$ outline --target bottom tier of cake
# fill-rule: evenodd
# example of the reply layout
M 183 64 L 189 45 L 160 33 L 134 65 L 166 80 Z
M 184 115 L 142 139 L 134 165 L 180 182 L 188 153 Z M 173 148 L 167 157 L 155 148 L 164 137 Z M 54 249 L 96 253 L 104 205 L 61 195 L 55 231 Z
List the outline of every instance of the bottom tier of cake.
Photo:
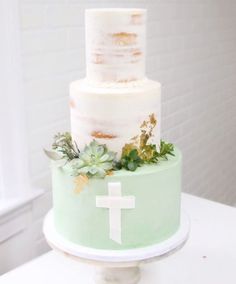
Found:
M 55 225 L 57 232 L 70 241 L 80 245 L 100 249 L 108 249 L 117 250 L 137 248 L 148 246 L 164 241 L 175 233 L 179 227 L 180 219 L 181 170 L 181 154 L 179 150 L 175 148 L 175 157 L 169 156 L 168 160 L 159 162 L 157 165 L 148 165 L 140 167 L 134 172 L 122 170 L 114 172 L 114 174 L 103 179 L 90 179 L 79 194 L 75 192 L 75 178 L 71 176 L 69 166 L 59 168 L 53 165 L 53 208 Z

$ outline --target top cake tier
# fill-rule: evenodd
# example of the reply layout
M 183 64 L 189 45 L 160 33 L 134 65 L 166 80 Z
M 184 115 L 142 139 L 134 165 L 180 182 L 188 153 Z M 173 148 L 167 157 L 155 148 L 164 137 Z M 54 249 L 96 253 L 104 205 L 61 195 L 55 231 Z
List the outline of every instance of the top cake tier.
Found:
M 92 82 L 116 82 L 121 83 L 144 79 L 145 75 L 145 27 L 146 9 L 90 9 L 86 11 L 86 50 L 87 72 L 87 79 Z

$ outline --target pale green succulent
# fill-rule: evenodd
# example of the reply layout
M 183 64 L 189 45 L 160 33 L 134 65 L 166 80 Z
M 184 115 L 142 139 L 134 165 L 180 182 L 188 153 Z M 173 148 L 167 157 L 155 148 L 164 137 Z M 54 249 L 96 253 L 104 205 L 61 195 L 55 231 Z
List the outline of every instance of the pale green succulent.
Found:
M 114 161 L 116 156 L 116 152 L 108 151 L 106 145 L 102 145 L 98 144 L 94 139 L 89 145 L 85 146 L 84 150 L 80 152 L 79 157 L 80 158 L 75 159 L 72 161 L 73 175 L 85 174 L 89 177 L 96 177 L 101 178 L 105 177 L 108 173 L 108 172 L 112 170 Z

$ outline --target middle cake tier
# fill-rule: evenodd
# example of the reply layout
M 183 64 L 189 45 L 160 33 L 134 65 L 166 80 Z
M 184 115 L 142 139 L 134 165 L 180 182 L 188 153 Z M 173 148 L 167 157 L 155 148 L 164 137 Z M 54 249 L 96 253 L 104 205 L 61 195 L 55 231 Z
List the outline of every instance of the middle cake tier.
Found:
M 145 122 L 153 117 L 156 119 L 157 123 L 150 141 L 154 144 L 159 145 L 160 141 L 161 111 L 161 87 L 159 83 L 148 79 L 141 81 L 132 82 L 124 84 L 98 85 L 91 85 L 87 83 L 86 79 L 71 82 L 70 89 L 71 132 L 73 140 L 77 143 L 79 149 L 83 149 L 85 145 L 90 143 L 94 139 L 101 144 L 106 144 L 109 149 L 118 153 L 119 158 L 123 147 L 126 143 L 130 143 L 139 132 Z

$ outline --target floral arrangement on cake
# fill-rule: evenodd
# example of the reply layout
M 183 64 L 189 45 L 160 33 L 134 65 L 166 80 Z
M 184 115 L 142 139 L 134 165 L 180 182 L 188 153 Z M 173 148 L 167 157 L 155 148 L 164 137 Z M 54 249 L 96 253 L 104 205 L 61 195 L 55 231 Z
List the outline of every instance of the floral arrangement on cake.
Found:
M 138 168 L 146 164 L 158 164 L 159 161 L 168 159 L 168 155 L 174 156 L 174 148 L 173 144 L 165 142 L 161 140 L 159 148 L 154 144 L 150 143 L 150 139 L 153 135 L 153 130 L 157 123 L 157 121 L 154 114 L 151 114 L 148 119 L 141 124 L 140 129 L 140 134 L 130 139 L 130 143 L 125 144 L 122 149 L 121 159 L 117 159 L 115 152 L 109 150 L 106 145 L 100 144 L 95 140 L 93 140 L 83 149 L 79 149 L 76 143 L 72 139 L 70 132 L 60 133 L 54 136 L 54 142 L 52 145 L 52 151 L 45 150 L 46 155 L 55 162 L 58 167 L 62 167 L 67 164 L 69 164 L 71 169 L 71 175 L 76 177 L 77 191 L 80 191 L 83 186 L 87 183 L 89 178 L 103 178 L 108 175 L 112 175 L 114 171 L 117 171 L 123 169 L 130 171 L 134 171 Z

